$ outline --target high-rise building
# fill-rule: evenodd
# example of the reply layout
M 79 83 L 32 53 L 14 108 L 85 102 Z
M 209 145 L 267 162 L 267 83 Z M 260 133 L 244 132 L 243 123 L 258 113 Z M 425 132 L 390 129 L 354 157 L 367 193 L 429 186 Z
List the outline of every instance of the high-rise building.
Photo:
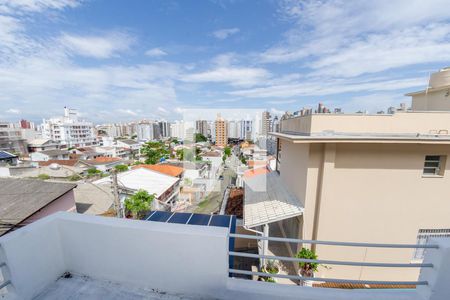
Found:
M 224 147 L 227 146 L 228 142 L 228 138 L 227 123 L 225 119 L 220 116 L 220 114 L 219 114 L 216 119 L 215 124 L 215 136 L 216 134 L 215 140 L 216 146 Z
M 163 138 L 169 137 L 170 135 L 170 123 L 164 120 L 162 120 L 158 122 L 160 136 Z
M 196 132 L 201 134 L 206 137 L 209 135 L 208 130 L 208 121 L 206 120 L 197 120 L 196 123 Z
M 60 142 L 62 147 L 82 147 L 96 144 L 96 139 L 94 133 L 94 127 L 92 123 L 78 119 L 78 114 L 76 110 L 64 107 L 64 117 L 57 117 L 46 120 L 46 119 L 43 120 L 42 131 L 43 138 L 51 139 Z
M 137 128 L 137 137 L 139 141 L 145 141 L 154 140 L 155 138 L 154 134 L 153 123 L 151 123 L 147 121 L 143 121 L 143 122 L 138 123 Z
M 271 130 L 271 116 L 269 112 L 268 111 L 264 111 L 262 114 L 261 123 L 261 135 L 266 136 Z
M 25 129 L 31 129 L 32 127 L 31 122 L 28 121 L 24 119 L 23 119 L 21 120 L 20 121 L 20 128 Z

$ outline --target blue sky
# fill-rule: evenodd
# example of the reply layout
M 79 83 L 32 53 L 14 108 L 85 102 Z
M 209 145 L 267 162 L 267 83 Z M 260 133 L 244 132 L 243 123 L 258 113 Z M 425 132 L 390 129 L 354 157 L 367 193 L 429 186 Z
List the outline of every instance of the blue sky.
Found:
M 167 1 L 59 0 L 0 0 L 0 120 L 13 121 L 24 118 L 36 121 L 61 113 L 64 106 L 77 108 L 85 118 L 98 123 L 158 118 L 177 119 L 185 108 L 263 108 L 279 114 L 286 110 L 295 111 L 305 106 L 314 107 L 320 101 L 331 107 L 342 107 L 347 113 L 365 109 L 374 112 L 409 100 L 404 93 L 425 88 L 430 73 L 450 64 L 450 13 L 448 0 L 335 1 L 265 0 Z

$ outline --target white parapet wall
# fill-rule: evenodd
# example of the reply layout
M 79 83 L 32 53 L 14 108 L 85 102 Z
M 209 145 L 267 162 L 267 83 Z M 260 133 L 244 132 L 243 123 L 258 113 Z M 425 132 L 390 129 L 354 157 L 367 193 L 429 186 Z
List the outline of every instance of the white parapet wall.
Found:
M 6 263 L 2 268 L 3 276 L 12 283 L 8 287 L 7 299 L 32 299 L 54 283 L 65 272 L 87 276 L 93 279 L 106 280 L 127 286 L 189 296 L 194 298 L 213 299 L 285 299 L 318 300 L 332 299 L 337 300 L 351 299 L 360 300 L 380 299 L 391 300 L 431 300 L 450 299 L 449 289 L 450 275 L 450 244 L 439 242 L 440 249 L 429 251 L 426 256 L 436 267 L 421 273 L 421 279 L 429 281 L 431 285 L 415 290 L 345 290 L 314 288 L 252 281 L 228 277 L 228 229 L 224 228 L 162 223 L 91 216 L 60 212 L 35 222 L 0 238 L 0 263 Z

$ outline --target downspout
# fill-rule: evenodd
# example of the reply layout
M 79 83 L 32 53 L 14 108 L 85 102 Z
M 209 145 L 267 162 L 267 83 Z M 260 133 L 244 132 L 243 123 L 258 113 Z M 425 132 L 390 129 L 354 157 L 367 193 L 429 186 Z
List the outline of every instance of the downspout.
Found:
M 314 212 L 313 228 L 312 233 L 312 240 L 317 240 L 318 234 L 318 230 L 320 213 L 320 209 L 322 198 L 323 183 L 324 167 L 325 162 L 326 148 L 325 144 L 322 144 L 322 156 L 318 173 L 318 177 L 316 191 L 316 198 Z M 310 249 L 314 252 L 316 252 L 316 244 L 312 244 Z

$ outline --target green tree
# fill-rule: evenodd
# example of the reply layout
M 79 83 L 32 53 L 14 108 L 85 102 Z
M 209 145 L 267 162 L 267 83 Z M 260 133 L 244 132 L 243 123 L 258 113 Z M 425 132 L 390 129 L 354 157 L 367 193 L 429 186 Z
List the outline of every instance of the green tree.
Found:
M 81 175 L 80 177 L 78 174 L 74 174 L 68 177 L 70 178 L 67 178 L 71 181 L 77 181 L 81 179 Z
M 114 167 L 117 172 L 123 172 L 128 170 L 128 166 L 123 164 L 119 164 L 121 165 L 117 165 Z
M 248 163 L 247 162 L 244 156 L 241 157 L 241 162 L 244 164 Z
M 95 168 L 91 168 L 87 170 L 88 176 L 89 177 L 91 177 L 97 175 L 101 173 L 101 171 L 100 171 Z
M 198 142 L 206 142 L 208 140 L 204 135 L 200 133 L 196 133 L 195 136 L 195 140 L 196 144 Z
M 141 215 L 151 208 L 151 204 L 154 200 L 155 198 L 155 194 L 150 195 L 147 191 L 140 189 L 133 195 L 127 198 L 124 203 L 126 209 L 130 211 L 134 219 L 139 219 L 143 216 Z
M 183 161 L 184 157 L 184 151 L 183 149 L 179 149 L 177 150 L 176 151 L 176 155 L 178 159 L 178 160 Z
M 231 148 L 229 147 L 225 147 L 224 152 L 226 156 L 227 154 L 227 157 L 231 155 Z
M 167 146 L 162 142 L 147 142 L 141 149 L 141 154 L 145 156 L 147 158 L 145 162 L 147 164 L 155 164 L 159 162 L 161 158 L 165 158 L 165 159 L 169 158 L 169 150 Z

